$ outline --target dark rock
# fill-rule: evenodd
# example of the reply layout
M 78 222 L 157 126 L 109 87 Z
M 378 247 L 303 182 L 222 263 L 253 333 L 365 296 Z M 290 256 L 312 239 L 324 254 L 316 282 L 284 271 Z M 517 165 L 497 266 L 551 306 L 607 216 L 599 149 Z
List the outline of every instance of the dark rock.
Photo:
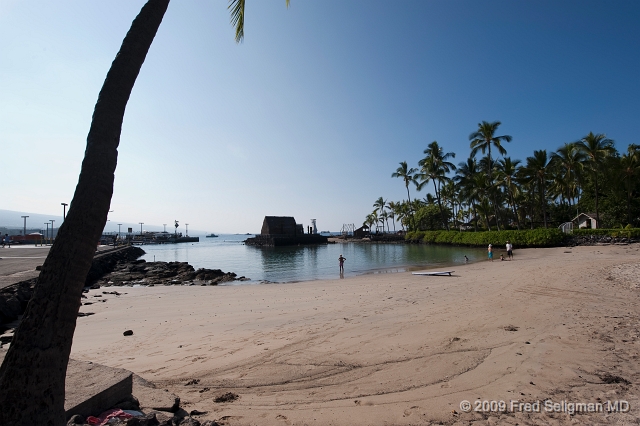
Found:
M 18 317 L 22 312 L 21 304 L 17 297 L 11 294 L 6 297 L 0 297 L 0 319 L 4 322 L 9 322 L 18 319 Z
M 78 317 L 82 317 L 94 315 L 94 313 L 90 312 L 78 312 Z
M 42 265 L 37 265 L 39 266 L 36 266 L 35 270 L 40 271 L 41 271 L 42 267 Z
M 123 332 L 123 336 L 128 336 L 133 335 L 133 331 L 131 330 L 125 330 L 127 331 Z
M 214 402 L 219 403 L 227 402 L 231 402 L 239 398 L 239 396 L 238 395 L 231 392 L 228 392 L 214 399 Z
M 77 415 L 73 415 L 68 421 L 66 426 L 81 425 L 85 423 L 85 419 L 82 415 L 76 414 Z
M 609 384 L 620 383 L 627 385 L 631 384 L 630 383 L 629 381 L 619 376 L 613 375 L 612 375 L 608 373 L 601 376 L 600 375 L 600 379 L 604 382 L 603 383 Z
M 129 397 L 119 402 L 112 407 L 113 408 L 118 408 L 124 410 L 129 410 L 140 411 L 140 404 L 137 398 L 132 395 L 129 396 Z
M 190 416 L 199 415 L 204 415 L 208 413 L 205 411 L 193 410 L 190 412 Z
M 155 413 L 150 413 L 142 417 L 134 417 L 126 420 L 124 424 L 128 426 L 156 426 L 160 425 L 160 421 L 157 418 Z
M 179 424 L 181 426 L 201 426 L 201 424 L 198 420 L 191 417 L 186 417 L 182 419 Z

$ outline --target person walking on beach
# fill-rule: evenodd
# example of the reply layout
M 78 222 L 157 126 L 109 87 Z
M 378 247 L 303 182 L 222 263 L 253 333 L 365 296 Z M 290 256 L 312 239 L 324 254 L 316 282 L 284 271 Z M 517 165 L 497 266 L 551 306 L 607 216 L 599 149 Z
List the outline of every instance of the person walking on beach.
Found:
M 339 265 L 340 273 L 344 273 L 344 262 L 346 259 L 346 257 L 345 259 L 341 253 L 339 259 Z
M 6 243 L 7 246 L 8 244 L 8 248 L 11 248 L 11 241 L 9 236 L 7 235 L 9 234 L 5 234 L 4 240 L 3 243 L 3 249 Z
M 493 255 L 492 246 L 490 243 L 488 246 L 488 260 L 492 261 L 493 263 Z
M 510 241 L 507 241 L 506 244 L 507 256 L 509 260 L 512 260 L 513 256 L 512 252 L 513 248 L 512 243 L 511 245 Z

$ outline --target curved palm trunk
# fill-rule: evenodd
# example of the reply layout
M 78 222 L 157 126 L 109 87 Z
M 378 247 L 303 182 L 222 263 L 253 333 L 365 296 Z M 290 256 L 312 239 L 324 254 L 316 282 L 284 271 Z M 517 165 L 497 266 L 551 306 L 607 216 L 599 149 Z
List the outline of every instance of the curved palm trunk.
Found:
M 168 6 L 169 0 L 149 0 L 134 21 L 108 73 L 96 104 L 87 141 L 87 145 L 79 179 L 69 211 L 43 266 L 31 299 L 0 370 L 0 425 L 66 425 L 64 408 L 65 394 L 65 376 L 84 284 L 95 252 L 95 248 L 105 224 L 111 200 L 121 128 L 126 105 L 138 74 Z

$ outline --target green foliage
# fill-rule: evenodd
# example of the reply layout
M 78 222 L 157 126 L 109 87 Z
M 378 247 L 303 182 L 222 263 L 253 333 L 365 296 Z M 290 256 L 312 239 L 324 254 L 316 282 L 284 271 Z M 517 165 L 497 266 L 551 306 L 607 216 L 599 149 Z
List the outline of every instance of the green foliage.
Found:
M 640 228 L 632 228 L 628 226 L 624 228 L 614 229 L 575 229 L 571 232 L 573 236 L 606 236 L 615 237 L 636 238 L 640 238 Z
M 438 206 L 434 204 L 427 204 L 429 205 L 424 205 L 417 209 L 414 216 L 414 224 L 413 228 L 422 231 L 443 229 L 444 227 L 440 210 Z M 445 208 L 445 216 L 448 220 L 450 216 L 450 211 Z
M 504 246 L 508 240 L 513 244 L 515 248 L 536 247 L 549 247 L 558 246 L 562 244 L 564 234 L 558 229 L 540 229 L 530 230 L 516 230 L 473 232 L 447 231 L 412 231 L 407 233 L 406 240 L 430 244 L 443 244 L 473 246 L 485 247 L 491 244 L 498 247 Z

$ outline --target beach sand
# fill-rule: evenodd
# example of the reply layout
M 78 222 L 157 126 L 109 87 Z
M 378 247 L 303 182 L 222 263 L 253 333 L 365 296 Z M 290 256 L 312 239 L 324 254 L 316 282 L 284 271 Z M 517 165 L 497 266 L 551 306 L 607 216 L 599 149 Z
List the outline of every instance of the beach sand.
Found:
M 102 288 L 90 291 L 81 312 L 94 312 L 92 316 L 78 318 L 71 357 L 127 369 L 180 396 L 183 409 L 208 412 L 197 419 L 221 419 L 228 425 L 418 425 L 442 422 L 446 424 L 635 424 L 640 417 L 639 373 L 640 327 L 640 245 L 614 245 L 608 246 L 515 250 L 515 261 L 496 261 L 455 266 L 453 276 L 415 276 L 410 273 L 369 274 L 352 278 L 298 283 L 201 287 Z M 629 401 L 628 413 L 569 414 L 570 406 L 554 406 L 562 412 L 546 412 L 544 403 L 604 403 L 619 400 Z M 484 412 L 463 413 L 459 404 L 467 399 L 475 410 L 477 401 L 487 401 Z M 213 400 L 228 391 L 240 396 L 233 402 L 217 403 Z M 523 412 L 527 407 L 511 403 L 540 403 L 540 413 Z M 506 411 L 493 412 L 490 401 L 505 401 Z M 101 292 L 114 290 L 124 294 L 117 296 Z M 134 335 L 122 336 L 130 328 Z

